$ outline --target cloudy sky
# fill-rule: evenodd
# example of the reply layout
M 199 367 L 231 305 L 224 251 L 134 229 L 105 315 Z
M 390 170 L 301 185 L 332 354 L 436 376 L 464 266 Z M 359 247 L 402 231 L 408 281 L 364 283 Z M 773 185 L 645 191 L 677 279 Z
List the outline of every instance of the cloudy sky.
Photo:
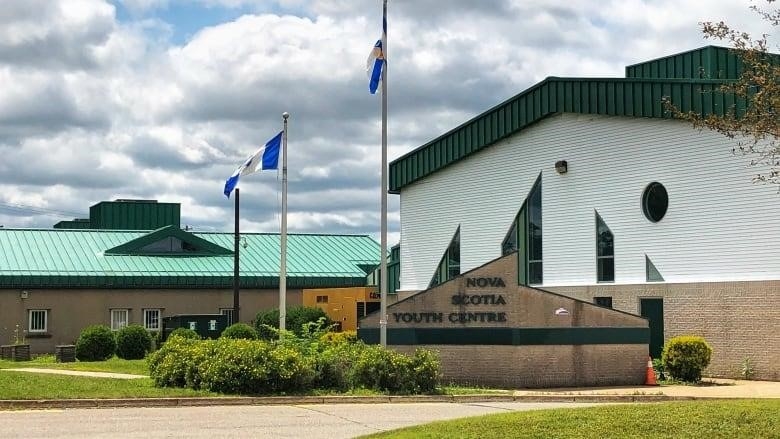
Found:
M 380 98 L 367 93 L 366 58 L 381 29 L 381 0 L 1 0 L 0 17 L 0 225 L 7 227 L 49 227 L 60 220 L 88 216 L 88 206 L 104 199 L 139 198 L 182 203 L 183 223 L 202 231 L 232 231 L 232 203 L 222 193 L 225 180 L 246 157 L 281 129 L 281 113 L 290 111 L 288 228 L 291 232 L 379 234 Z M 389 81 L 389 156 L 391 160 L 549 76 L 620 77 L 625 65 L 705 45 L 697 23 L 706 20 L 723 20 L 756 34 L 769 30 L 750 10 L 748 0 L 655 0 L 390 0 L 388 16 Z M 279 228 L 278 173 L 269 171 L 242 178 L 242 229 L 275 233 Z M 390 244 L 398 240 L 398 197 L 390 195 Z

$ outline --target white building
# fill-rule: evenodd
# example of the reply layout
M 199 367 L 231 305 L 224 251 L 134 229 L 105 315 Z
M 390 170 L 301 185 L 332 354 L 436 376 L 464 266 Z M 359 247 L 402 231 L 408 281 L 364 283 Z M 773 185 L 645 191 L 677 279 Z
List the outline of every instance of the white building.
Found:
M 777 187 L 751 183 L 757 170 L 747 166 L 748 160 L 731 153 L 737 142 L 715 132 L 695 130 L 689 123 L 669 118 L 660 100 L 667 95 L 681 110 L 722 114 L 731 108 L 735 98 L 711 91 L 739 73 L 736 57 L 725 48 L 707 47 L 627 67 L 625 79 L 549 78 L 394 161 L 390 168 L 390 189 L 401 196 L 400 298 L 424 290 L 517 249 L 520 283 L 649 317 L 651 325 L 651 353 L 658 357 L 663 341 L 680 334 L 702 334 L 715 348 L 710 375 L 735 376 L 748 360 L 759 378 L 780 380 L 780 231 L 773 218 L 780 201 Z

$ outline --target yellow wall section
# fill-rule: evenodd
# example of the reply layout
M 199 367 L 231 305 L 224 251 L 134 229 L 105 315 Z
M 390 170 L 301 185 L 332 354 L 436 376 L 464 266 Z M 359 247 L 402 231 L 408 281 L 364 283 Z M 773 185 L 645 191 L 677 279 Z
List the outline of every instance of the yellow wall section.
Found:
M 325 311 L 329 318 L 335 322 L 341 322 L 341 330 L 356 330 L 358 317 L 357 312 L 357 304 L 361 302 L 364 303 L 378 303 L 380 300 L 379 294 L 376 287 L 353 287 L 345 288 L 304 289 L 302 293 L 302 301 L 304 306 L 313 307 L 318 307 Z M 317 300 L 318 296 L 321 298 L 319 302 Z

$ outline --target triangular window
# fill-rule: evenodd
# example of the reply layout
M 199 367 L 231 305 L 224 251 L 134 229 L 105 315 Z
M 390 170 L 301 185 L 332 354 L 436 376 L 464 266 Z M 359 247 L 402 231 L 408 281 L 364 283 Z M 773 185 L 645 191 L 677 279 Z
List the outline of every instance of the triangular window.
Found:
M 664 278 L 663 277 L 652 262 L 647 255 L 645 255 L 646 265 L 646 282 L 663 282 Z
M 439 264 L 429 285 L 430 288 L 445 282 L 459 275 L 460 273 L 460 227 L 458 227 L 452 239 Z

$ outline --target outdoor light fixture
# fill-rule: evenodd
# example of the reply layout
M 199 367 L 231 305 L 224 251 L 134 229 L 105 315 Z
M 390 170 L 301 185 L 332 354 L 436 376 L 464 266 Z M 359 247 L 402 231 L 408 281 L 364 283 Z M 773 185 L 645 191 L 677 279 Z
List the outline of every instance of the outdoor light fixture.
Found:
M 557 309 L 554 312 L 555 315 L 560 316 L 566 316 L 570 314 L 568 310 L 562 307 Z
M 555 168 L 556 172 L 560 174 L 564 174 L 567 173 L 568 168 L 567 161 L 565 160 L 560 160 L 555 163 Z
M 22 290 L 20 294 L 20 298 L 23 299 L 27 299 L 29 296 L 29 292 L 26 290 Z

